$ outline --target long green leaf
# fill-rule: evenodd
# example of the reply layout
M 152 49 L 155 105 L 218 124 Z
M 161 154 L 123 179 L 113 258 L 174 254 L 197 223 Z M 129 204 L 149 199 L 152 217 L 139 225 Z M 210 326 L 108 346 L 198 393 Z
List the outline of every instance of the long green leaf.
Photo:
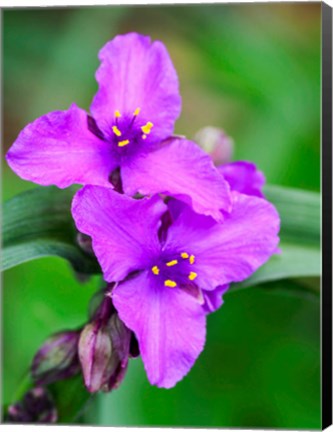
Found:
M 319 277 L 321 272 L 320 229 L 320 195 L 316 193 L 300 190 L 276 186 L 267 185 L 264 191 L 267 199 L 275 205 L 279 213 L 281 220 L 281 228 L 280 232 L 281 244 L 279 245 L 280 253 L 271 257 L 269 261 L 258 270 L 253 276 L 241 283 L 233 285 L 233 289 L 239 289 L 277 280 L 290 278 L 309 277 Z
M 267 185 L 264 190 L 267 199 L 275 205 L 279 213 L 281 220 L 281 231 L 280 233 L 281 239 L 296 244 L 310 244 L 319 248 L 320 246 L 320 195 L 317 193 L 284 187 Z
M 83 273 L 96 273 L 100 270 L 95 259 L 84 252 L 78 245 L 76 239 L 77 234 L 70 210 L 74 189 L 61 190 L 54 187 L 40 187 L 18 195 L 4 204 L 3 213 L 3 242 L 2 271 L 27 261 L 46 256 L 57 256 L 67 259 L 76 271 Z
M 282 243 L 280 246 L 280 253 L 272 256 L 268 262 L 257 270 L 253 275 L 253 276 L 241 283 L 233 285 L 233 289 L 238 289 L 245 288 L 272 281 L 291 278 L 308 277 L 317 277 L 321 275 L 321 254 L 319 248 L 304 245 L 300 246 Z

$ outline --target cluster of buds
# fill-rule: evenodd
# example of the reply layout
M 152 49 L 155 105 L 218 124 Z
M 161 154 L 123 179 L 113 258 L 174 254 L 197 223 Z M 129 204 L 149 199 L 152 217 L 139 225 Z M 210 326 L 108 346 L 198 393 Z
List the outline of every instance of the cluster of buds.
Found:
M 109 287 L 92 298 L 92 303 L 98 303 L 91 315 L 90 321 L 80 329 L 58 332 L 47 339 L 34 356 L 31 367 L 31 376 L 35 387 L 27 392 L 21 401 L 9 406 L 6 418 L 8 422 L 23 423 L 54 423 L 57 419 L 57 411 L 52 397 L 46 387 L 55 382 L 69 378 L 82 372 L 85 385 L 88 391 L 92 393 L 100 391 L 108 392 L 118 388 L 126 373 L 129 359 L 139 355 L 138 344 L 133 332 L 128 329 L 120 319 L 112 301 L 111 296 L 112 284 Z

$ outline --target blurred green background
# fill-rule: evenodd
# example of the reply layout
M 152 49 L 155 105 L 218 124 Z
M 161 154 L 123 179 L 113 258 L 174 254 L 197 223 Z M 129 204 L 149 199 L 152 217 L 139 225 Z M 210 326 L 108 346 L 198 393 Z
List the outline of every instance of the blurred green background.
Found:
M 73 101 L 87 110 L 97 87 L 93 76 L 98 65 L 97 53 L 104 43 L 119 33 L 137 31 L 163 41 L 167 46 L 179 75 L 183 104 L 182 114 L 176 126 L 176 132 L 191 137 L 202 127 L 209 125 L 223 128 L 235 141 L 235 159 L 251 159 L 264 171 L 269 183 L 320 191 L 320 3 L 206 5 L 146 7 L 142 6 L 20 10 L 3 11 L 4 45 L 4 153 L 25 125 L 46 112 L 68 108 Z M 144 425 L 240 427 L 320 428 L 320 300 L 288 295 L 288 288 L 304 281 L 287 280 L 277 283 L 286 290 L 279 292 L 270 284 L 226 294 L 223 308 L 208 317 L 208 335 L 205 349 L 188 376 L 170 391 L 149 386 L 140 358 L 131 362 L 128 374 L 121 388 L 108 395 L 99 395 L 90 402 L 84 415 L 84 422 L 106 425 Z M 101 283 L 96 276 L 84 285 L 78 282 L 67 263 L 57 258 L 47 258 L 17 266 L 3 275 L 2 305 L 3 337 L 3 402 L 10 402 L 37 348 L 49 334 L 64 328 L 74 328 L 86 321 L 88 300 Z M 12 173 L 3 161 L 3 200 L 35 186 L 21 180 Z

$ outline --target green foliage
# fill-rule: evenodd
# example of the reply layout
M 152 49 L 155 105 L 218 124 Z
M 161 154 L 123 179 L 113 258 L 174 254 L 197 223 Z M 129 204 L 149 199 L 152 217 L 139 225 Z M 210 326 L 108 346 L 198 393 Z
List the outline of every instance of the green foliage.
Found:
M 4 205 L 3 214 L 3 250 L 2 271 L 27 261 L 42 257 L 55 255 L 67 259 L 76 271 L 83 273 L 96 273 L 99 269 L 97 262 L 79 247 L 77 241 L 77 233 L 70 212 L 71 201 L 74 193 L 73 189 L 60 190 L 54 187 L 47 188 L 40 187 L 23 193 L 13 198 Z

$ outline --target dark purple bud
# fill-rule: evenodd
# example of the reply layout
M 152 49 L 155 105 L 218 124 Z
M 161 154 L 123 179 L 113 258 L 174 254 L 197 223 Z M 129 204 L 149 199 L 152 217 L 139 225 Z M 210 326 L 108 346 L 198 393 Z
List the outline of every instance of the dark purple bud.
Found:
M 27 392 L 24 397 L 23 400 L 15 404 L 9 406 L 6 418 L 6 421 L 12 423 L 55 423 L 57 420 L 57 411 L 53 399 L 47 390 L 41 387 L 36 387 Z
M 50 337 L 41 347 L 36 354 L 33 360 L 31 370 L 33 380 L 38 385 L 47 385 L 53 382 L 67 378 L 68 378 L 80 372 L 80 365 L 78 355 L 78 344 L 80 333 L 80 331 L 64 331 L 56 334 Z
M 110 298 L 106 296 L 99 311 L 94 320 L 85 326 L 81 334 L 79 342 L 79 355 L 86 387 L 90 392 L 107 391 L 117 388 L 124 377 L 127 368 L 129 355 L 131 332 L 123 323 L 119 318 Z
M 223 130 L 215 127 L 208 126 L 201 129 L 197 132 L 195 136 L 195 140 L 212 158 L 215 165 L 218 166 L 222 164 L 230 162 L 233 154 L 233 140 L 228 136 L 227 136 Z

